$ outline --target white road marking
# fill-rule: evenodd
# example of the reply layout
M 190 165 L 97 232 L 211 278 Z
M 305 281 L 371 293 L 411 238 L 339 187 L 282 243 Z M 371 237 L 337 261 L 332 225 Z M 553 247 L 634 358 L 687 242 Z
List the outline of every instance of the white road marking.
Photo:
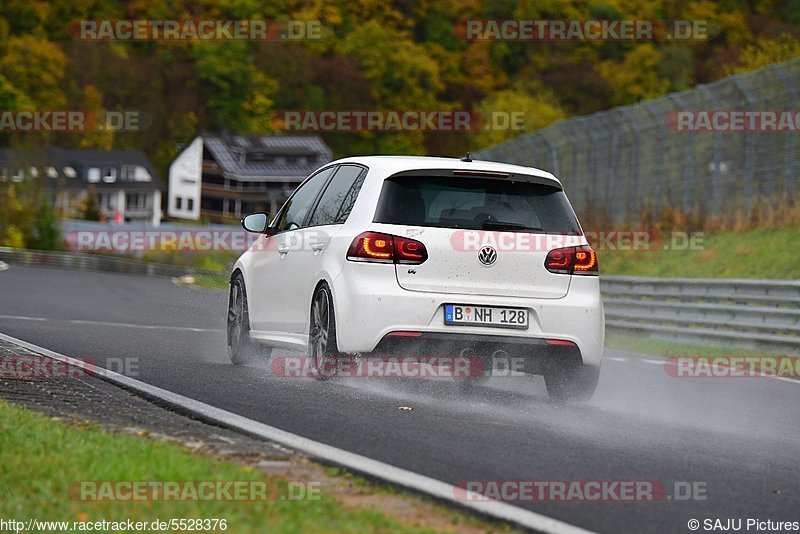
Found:
M 0 272 L 4 271 L 9 269 L 9 265 L 7 263 L 0 261 Z
M 130 328 L 136 328 L 154 330 L 170 330 L 196 332 L 209 332 L 220 333 L 225 331 L 222 329 L 216 329 L 159 325 L 143 325 L 139 324 L 111 322 L 88 320 L 80 320 L 60 319 L 41 317 L 20 316 L 10 315 L 0 315 L 0 319 L 31 321 L 42 321 L 65 322 L 73 324 L 85 324 L 103 326 Z
M 494 501 L 466 501 L 457 499 L 453 485 L 313 440 L 255 421 L 201 402 L 76 359 L 66 356 L 1 333 L 0 338 L 47 357 L 84 369 L 105 380 L 140 392 L 173 406 L 198 414 L 204 418 L 280 444 L 309 455 L 313 458 L 323 459 L 354 471 L 373 476 L 402 487 L 421 492 L 455 505 L 541 532 L 555 534 L 591 534 L 591 532 L 577 526 L 505 503 Z

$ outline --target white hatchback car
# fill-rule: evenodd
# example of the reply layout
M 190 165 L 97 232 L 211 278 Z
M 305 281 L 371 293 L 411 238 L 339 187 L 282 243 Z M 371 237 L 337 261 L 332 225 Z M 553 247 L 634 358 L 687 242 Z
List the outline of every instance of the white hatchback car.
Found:
M 474 160 L 424 157 L 372 156 L 347 158 L 325 165 L 302 183 L 271 221 L 267 213 L 248 214 L 241 222 L 246 230 L 260 234 L 252 247 L 236 261 L 231 277 L 228 317 L 228 348 L 233 363 L 242 363 L 271 348 L 307 349 L 312 366 L 317 370 L 341 354 L 383 355 L 392 354 L 475 354 L 487 359 L 501 352 L 523 360 L 525 372 L 543 375 L 550 396 L 557 399 L 589 398 L 597 384 L 604 343 L 604 318 L 595 253 L 589 246 L 558 179 L 550 173 L 532 168 Z

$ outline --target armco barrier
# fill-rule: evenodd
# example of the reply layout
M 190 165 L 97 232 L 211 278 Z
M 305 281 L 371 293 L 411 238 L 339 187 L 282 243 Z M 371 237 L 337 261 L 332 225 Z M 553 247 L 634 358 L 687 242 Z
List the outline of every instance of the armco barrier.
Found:
M 211 275 L 223 275 L 227 273 L 184 266 L 157 264 L 93 254 L 30 250 L 0 247 L 0 260 L 12 264 L 18 264 L 38 266 L 50 266 L 82 270 L 111 272 L 152 276 L 165 276 L 170 277 L 190 274 Z
M 606 324 L 609 328 L 645 333 L 680 341 L 746 346 L 771 345 L 800 349 L 800 281 L 769 280 L 662 278 L 601 276 L 601 287 L 605 309 Z M 114 272 L 155 276 L 180 276 L 188 274 L 224 276 L 228 273 L 181 266 L 157 264 L 91 254 L 25 250 L 0 247 L 0 260 L 13 264 L 49 266 L 85 270 Z
M 656 334 L 678 340 L 731 344 L 751 347 L 757 345 L 775 345 L 800 348 L 800 282 L 778 280 L 711 279 L 660 278 L 604 276 L 601 280 L 607 327 Z

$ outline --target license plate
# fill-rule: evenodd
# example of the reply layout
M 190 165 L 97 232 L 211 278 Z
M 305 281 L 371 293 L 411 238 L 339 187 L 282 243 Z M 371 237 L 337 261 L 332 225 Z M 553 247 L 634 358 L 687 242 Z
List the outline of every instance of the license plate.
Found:
M 448 304 L 444 306 L 445 325 L 452 325 L 483 326 L 528 329 L 528 309 L 516 308 L 460 305 Z

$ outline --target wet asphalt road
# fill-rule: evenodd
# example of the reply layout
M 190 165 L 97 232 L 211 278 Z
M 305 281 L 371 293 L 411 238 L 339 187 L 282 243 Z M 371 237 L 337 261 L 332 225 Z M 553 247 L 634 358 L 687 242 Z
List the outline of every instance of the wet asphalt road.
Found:
M 400 381 L 353 379 L 327 382 L 274 376 L 267 362 L 254 367 L 232 366 L 227 358 L 224 333 L 226 293 L 176 285 L 167 279 L 11 265 L 10 269 L 0 273 L 0 332 L 70 356 L 87 356 L 116 367 L 125 358 L 138 379 L 279 428 L 450 483 L 468 480 L 608 481 L 647 480 L 665 484 L 669 496 L 657 502 L 518 502 L 519 506 L 598 532 L 689 532 L 688 520 L 747 518 L 777 521 L 800 521 L 800 383 L 764 378 L 676 378 L 669 375 L 659 361 L 608 350 L 596 395 L 590 403 L 564 406 L 549 401 L 539 377 L 495 378 L 485 386 L 466 392 L 452 384 L 416 384 Z M 676 481 L 694 483 L 704 490 L 704 499 L 676 500 L 673 487 Z M 410 412 L 397 409 L 400 405 L 414 407 Z

